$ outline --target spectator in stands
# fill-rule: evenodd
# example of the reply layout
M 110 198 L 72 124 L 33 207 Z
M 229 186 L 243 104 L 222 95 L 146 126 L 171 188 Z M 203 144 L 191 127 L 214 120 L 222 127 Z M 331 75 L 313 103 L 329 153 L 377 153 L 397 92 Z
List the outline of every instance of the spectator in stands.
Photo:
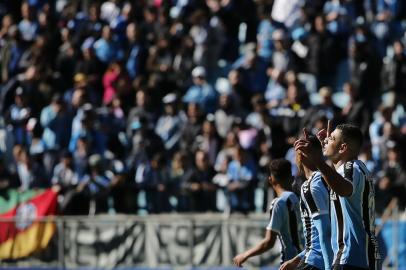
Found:
M 93 47 L 94 41 L 94 37 L 88 37 L 83 43 L 80 48 L 82 56 L 78 60 L 75 67 L 75 74 L 83 74 L 87 76 L 89 82 L 93 87 L 97 88 L 102 85 L 101 82 L 101 78 L 105 69 L 107 65 L 100 61 L 96 55 Z
M 256 180 L 256 176 L 257 170 L 255 164 L 251 158 L 243 148 L 238 147 L 236 151 L 232 161 L 228 164 L 227 174 L 230 181 L 227 186 L 226 191 L 231 212 L 241 212 L 245 213 L 249 211 L 254 209 L 254 193 L 253 187 L 254 188 Z
M 368 126 L 370 119 L 369 111 L 368 110 L 367 105 L 360 95 L 358 89 L 354 84 L 350 83 L 346 83 L 344 86 L 344 91 L 349 98 L 349 100 L 346 105 L 342 110 L 341 114 L 343 118 L 343 121 L 347 123 L 351 123 L 360 127 L 363 134 L 366 134 L 368 130 Z
M 146 89 L 141 88 L 136 91 L 135 96 L 135 106 L 131 108 L 129 112 L 126 120 L 127 124 L 127 136 L 131 138 L 132 136 L 132 124 L 141 121 L 141 119 L 145 119 L 145 123 L 148 125 L 152 125 L 155 121 L 157 117 L 158 112 L 154 111 L 151 102 L 151 97 L 149 93 Z
M 0 59 L 1 67 L 1 82 L 5 83 L 16 75 L 19 71 L 19 63 L 22 55 L 24 51 L 19 30 L 15 25 L 10 25 L 10 27 L 4 26 L 3 25 L 2 30 L 5 30 L 5 28 L 8 28 L 7 35 L 3 35 L 0 40 L 3 44 L 0 49 L 1 61 Z M 3 21 L 7 21 L 7 16 L 3 17 Z
M 115 60 L 120 60 L 122 57 L 122 52 L 119 43 L 114 40 L 112 31 L 110 27 L 110 26 L 105 25 L 102 29 L 102 34 L 101 38 L 96 41 L 95 42 L 93 46 L 94 46 L 95 53 L 99 60 L 104 63 L 107 64 Z
M 145 73 L 145 65 L 147 58 L 147 50 L 143 40 L 141 40 L 140 26 L 134 23 L 129 23 L 126 29 L 126 36 L 128 40 L 127 47 L 125 51 L 126 67 L 128 73 L 131 79 L 135 79 Z
M 136 185 L 135 180 L 130 178 L 131 174 L 123 162 L 118 159 L 115 159 L 110 162 L 110 168 L 108 172 L 111 176 L 111 195 L 115 212 L 118 213 L 129 214 L 133 214 L 137 212 L 138 208 L 138 203 L 136 199 L 137 198 L 138 190 Z
M 3 193 L 8 190 L 12 188 L 18 188 L 18 178 L 10 172 L 6 166 L 5 162 L 3 157 L 0 157 L 0 193 Z
M 62 214 L 68 214 L 73 209 L 69 209 L 72 204 L 72 200 L 76 192 L 76 188 L 79 182 L 79 178 L 74 168 L 73 156 L 70 152 L 66 152 L 61 155 L 59 163 L 57 163 L 53 171 L 53 174 L 51 180 L 52 185 L 59 191 L 58 198 L 59 209 Z
M 333 84 L 334 72 L 336 71 L 337 65 L 340 59 L 341 55 L 338 53 L 331 54 L 332 51 L 337 52 L 339 49 L 339 43 L 336 37 L 327 30 L 326 25 L 326 20 L 324 16 L 320 15 L 315 18 L 313 23 L 311 31 L 307 40 L 309 51 L 307 59 L 307 63 L 309 72 L 313 74 L 317 77 L 318 86 L 332 86 Z
M 189 195 L 187 190 L 183 188 L 183 180 L 186 173 L 190 170 L 192 165 L 190 161 L 190 154 L 185 151 L 179 151 L 174 154 L 173 159 L 171 163 L 170 174 L 171 181 L 173 185 L 173 194 L 176 198 L 176 211 L 181 212 L 186 212 L 190 210 L 190 204 Z
M 197 103 L 205 113 L 214 113 L 217 107 L 218 99 L 218 94 L 211 85 L 207 81 L 206 75 L 206 70 L 203 66 L 199 66 L 192 69 L 193 84 L 187 91 L 185 95 L 183 96 L 182 101 L 186 103 Z
M 31 116 L 31 109 L 29 106 L 27 94 L 22 87 L 18 87 L 15 92 L 14 103 L 10 107 L 6 115 L 6 120 L 12 127 L 14 138 L 16 144 L 25 144 L 27 139 L 27 135 L 25 131 L 25 125 L 27 124 L 28 120 Z
M 302 124 L 301 122 L 302 127 L 306 127 L 310 131 L 314 126 L 316 121 L 322 117 L 326 118 L 332 122 L 333 126 L 341 122 L 341 109 L 334 104 L 332 100 L 332 89 L 328 87 L 322 87 L 319 91 L 319 95 L 321 98 L 321 103 L 311 107 L 307 110 L 306 115 L 302 119 Z M 315 134 L 318 132 L 314 133 Z
M 219 102 L 219 107 L 216 111 L 214 115 L 216 128 L 221 138 L 225 138 L 230 131 L 233 125 L 237 118 L 242 118 L 243 113 L 237 110 L 235 105 L 236 101 L 231 95 L 231 93 L 225 93 L 220 95 Z
M 256 48 L 246 45 L 248 46 L 247 50 L 243 56 L 237 62 L 233 64 L 233 68 L 238 69 L 241 74 L 243 82 L 246 88 L 252 93 L 262 93 L 265 91 L 268 80 L 266 72 L 268 64 L 265 60 L 257 56 Z
M 393 42 L 393 57 L 384 57 L 384 66 L 382 72 L 382 87 L 384 91 L 394 91 L 396 94 L 396 99 L 397 103 L 402 103 L 402 101 L 404 105 L 406 94 L 403 92 L 406 87 L 406 56 L 405 47 L 401 40 L 397 40 Z
M 177 105 L 177 97 L 175 93 L 170 93 L 165 96 L 162 100 L 164 106 L 165 114 L 158 119 L 155 131 L 161 138 L 163 140 L 166 150 L 170 151 L 174 151 L 178 147 L 178 143 L 181 135 L 182 128 L 184 124 L 185 120 L 184 113 L 178 112 Z
M 89 157 L 88 166 L 89 169 L 86 175 L 81 178 L 78 187 L 78 191 L 83 191 L 87 197 L 90 201 L 89 210 L 89 215 L 93 215 L 99 213 L 106 213 L 109 209 L 108 200 L 108 196 L 111 183 L 111 180 L 106 172 L 105 165 L 105 160 L 103 160 L 102 156 L 98 154 L 94 154 Z
M 212 114 L 209 114 L 202 124 L 201 132 L 202 133 L 195 137 L 193 149 L 197 150 L 201 150 L 207 153 L 210 165 L 213 165 L 215 162 L 217 154 L 220 148 L 221 143 L 221 139 L 218 134 L 215 126 L 214 117 Z
M 224 143 L 221 149 L 218 153 L 214 167 L 216 171 L 220 174 L 224 175 L 224 177 L 228 179 L 228 176 L 226 175 L 228 166 L 229 164 L 233 159 L 233 158 L 236 154 L 236 152 L 239 147 L 238 137 L 236 133 L 234 132 L 230 132 L 225 139 Z M 223 186 L 225 185 L 220 185 Z
M 23 191 L 27 191 L 28 189 L 43 188 L 49 187 L 50 185 L 44 169 L 41 163 L 35 161 L 24 148 L 19 148 L 21 149 L 16 149 L 15 158 L 17 165 L 17 171 L 21 184 L 19 190 Z
M 186 110 L 187 119 L 183 127 L 180 142 L 180 148 L 185 151 L 189 151 L 190 152 L 198 135 L 202 133 L 202 127 L 203 119 L 201 110 L 198 104 L 194 103 L 188 103 L 187 106 L 187 112 Z
M 136 169 L 138 165 L 145 162 L 157 154 L 163 153 L 165 148 L 164 143 L 160 136 L 156 134 L 149 124 L 146 118 L 141 118 L 139 120 L 132 122 L 131 127 L 131 134 L 129 138 L 131 148 L 129 157 L 127 161 L 128 167 Z
M 135 175 L 138 188 L 145 192 L 146 200 L 146 210 L 150 213 L 161 213 L 168 212 L 172 210 L 169 200 L 169 196 L 171 191 L 170 178 L 169 170 L 166 166 L 166 162 L 164 156 L 158 153 L 152 158 L 150 162 L 148 161 L 138 166 Z
M 38 23 L 36 19 L 36 11 L 34 7 L 30 6 L 28 2 L 24 2 L 21 6 L 21 14 L 23 18 L 18 25 L 19 31 L 20 31 L 22 36 L 22 40 L 28 43 L 33 42 L 37 34 L 38 30 Z
M 210 165 L 208 155 L 203 150 L 198 150 L 195 154 L 195 166 L 185 173 L 182 180 L 182 189 L 187 192 L 186 198 L 187 198 L 188 203 L 184 205 L 188 205 L 189 211 L 195 212 L 199 212 L 216 211 L 216 193 L 217 187 L 213 183 L 213 178 L 215 174 L 214 167 Z
M 401 152 L 399 148 L 394 146 L 388 149 L 386 157 L 383 164 L 382 169 L 378 174 L 379 178 L 377 182 L 377 204 L 376 211 L 380 214 L 384 211 L 386 207 L 393 198 L 397 198 L 399 201 L 400 208 L 403 209 L 405 205 L 405 199 L 403 195 L 405 191 L 406 175 L 406 171 L 403 163 L 401 160 Z
M 68 144 L 69 140 L 71 117 L 68 112 L 64 101 L 61 95 L 55 94 L 52 99 L 51 104 L 43 108 L 41 112 L 40 119 L 40 124 L 44 130 L 42 135 L 42 139 L 45 145 L 46 153 L 45 153 L 47 161 L 45 165 L 49 173 L 55 165 L 57 159 L 58 151 L 65 148 Z

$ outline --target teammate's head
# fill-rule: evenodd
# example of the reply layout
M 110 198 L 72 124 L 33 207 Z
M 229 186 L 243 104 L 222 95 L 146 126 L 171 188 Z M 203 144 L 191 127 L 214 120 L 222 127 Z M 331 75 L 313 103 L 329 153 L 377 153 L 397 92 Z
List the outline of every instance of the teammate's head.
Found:
M 356 126 L 349 124 L 342 124 L 337 126 L 327 139 L 323 152 L 325 156 L 329 158 L 334 162 L 344 159 L 348 159 L 348 160 L 357 158 L 362 146 L 363 142 L 363 135 L 360 129 Z
M 291 170 L 291 166 L 290 162 L 285 159 L 275 159 L 270 162 L 269 169 L 269 184 L 273 187 L 277 186 L 278 185 L 285 189 L 290 189 L 292 185 L 293 179 Z
M 307 159 L 303 159 L 300 151 L 298 151 L 294 154 L 296 154 L 295 159 L 296 157 L 296 163 L 300 173 L 303 174 L 304 174 L 304 168 L 306 168 L 310 170 L 315 171 L 316 169 L 313 165 L 309 163 Z M 307 139 L 309 143 L 311 148 L 316 151 L 320 152 L 322 151 L 322 147 L 320 142 L 318 138 L 312 135 L 309 135 Z

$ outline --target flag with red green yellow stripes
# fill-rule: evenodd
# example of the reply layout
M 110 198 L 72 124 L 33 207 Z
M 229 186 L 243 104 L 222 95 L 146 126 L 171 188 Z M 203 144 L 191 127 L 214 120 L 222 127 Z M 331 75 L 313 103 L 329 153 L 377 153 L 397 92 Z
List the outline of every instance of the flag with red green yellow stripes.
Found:
M 56 214 L 57 208 L 57 193 L 50 189 L 44 190 L 32 190 L 21 192 L 14 190 L 9 190 L 0 196 L 0 259 L 16 259 L 28 256 L 33 253 L 45 249 L 57 229 L 54 221 L 50 220 L 43 220 L 44 217 Z

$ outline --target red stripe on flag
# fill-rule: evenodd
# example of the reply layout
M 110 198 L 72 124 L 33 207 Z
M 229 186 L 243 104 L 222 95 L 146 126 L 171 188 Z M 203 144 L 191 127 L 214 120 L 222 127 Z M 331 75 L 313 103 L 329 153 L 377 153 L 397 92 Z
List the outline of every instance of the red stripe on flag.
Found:
M 0 215 L 0 218 L 10 218 L 14 217 L 23 218 L 19 221 L 13 222 L 0 221 L 0 244 L 6 241 L 11 238 L 14 238 L 17 234 L 26 230 L 39 218 L 49 215 L 55 215 L 57 208 L 57 193 L 50 189 L 48 189 L 29 200 L 16 206 L 16 207 L 9 211 Z M 33 220 L 27 218 L 32 215 Z M 27 212 L 23 210 L 28 209 Z M 17 216 L 17 211 L 19 212 Z

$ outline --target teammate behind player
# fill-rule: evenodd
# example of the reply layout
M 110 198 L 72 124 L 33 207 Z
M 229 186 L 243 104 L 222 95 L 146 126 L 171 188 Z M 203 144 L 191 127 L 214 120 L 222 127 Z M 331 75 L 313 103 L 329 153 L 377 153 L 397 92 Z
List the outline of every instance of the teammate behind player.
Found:
M 291 190 L 293 179 L 291 172 L 291 166 L 290 162 L 284 159 L 276 159 L 270 162 L 270 175 L 268 179 L 269 183 L 274 190 L 277 196 L 272 202 L 270 208 L 270 221 L 266 229 L 265 238 L 254 247 L 236 256 L 233 260 L 235 265 L 241 267 L 244 262 L 249 258 L 263 253 L 273 247 L 277 236 L 280 239 L 282 248 L 282 263 L 292 258 L 298 254 L 302 247 L 301 228 L 299 220 L 300 216 L 299 209 L 299 200 L 295 194 L 288 190 Z
M 331 246 L 331 235 L 329 213 L 329 193 L 327 185 L 321 175 L 312 164 L 308 164 L 307 160 L 302 158 L 301 151 L 296 151 L 296 162 L 300 172 L 307 179 L 302 185 L 301 190 L 300 207 L 305 239 L 305 249 L 298 255 L 294 258 L 286 262 L 281 266 L 280 270 L 298 269 L 302 270 L 331 269 L 333 254 Z M 322 147 L 318 139 L 314 136 L 306 136 L 311 148 L 321 152 Z
M 331 207 L 332 241 L 332 246 L 334 254 L 333 265 L 333 269 L 377 269 L 380 257 L 375 234 L 375 219 L 374 215 L 375 209 L 373 184 L 369 173 L 364 163 L 357 159 L 359 153 L 363 142 L 363 135 L 359 128 L 348 124 L 338 125 L 334 131 L 330 133 L 330 123 L 327 130 L 323 130 L 318 134 L 319 140 L 324 141 L 323 154 L 331 160 L 334 165 L 335 169 L 329 166 L 325 161 L 321 152 L 310 147 L 309 141 L 305 139 L 301 139 L 295 142 L 295 150 L 302 152 L 305 159 L 320 171 L 331 189 L 330 197 Z

